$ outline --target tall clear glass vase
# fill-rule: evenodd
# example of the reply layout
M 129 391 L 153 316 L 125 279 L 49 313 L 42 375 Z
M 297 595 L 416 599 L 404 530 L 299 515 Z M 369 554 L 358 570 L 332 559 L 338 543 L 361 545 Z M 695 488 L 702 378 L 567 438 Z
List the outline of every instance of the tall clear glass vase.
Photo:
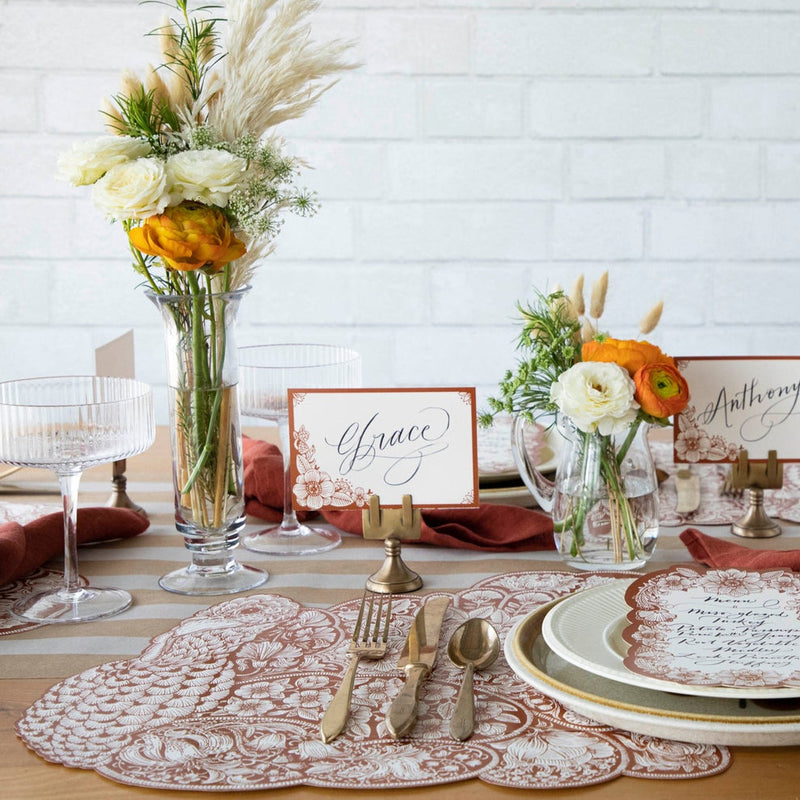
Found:
M 240 564 L 233 555 L 245 523 L 240 415 L 237 391 L 238 379 L 235 325 L 238 308 L 249 287 L 226 293 L 210 293 L 197 286 L 196 293 L 185 295 L 148 294 L 161 312 L 165 335 L 176 526 L 191 557 L 190 565 L 163 576 L 159 581 L 161 587 L 172 592 L 189 595 L 231 594 L 257 587 L 266 581 L 268 574 L 261 570 Z

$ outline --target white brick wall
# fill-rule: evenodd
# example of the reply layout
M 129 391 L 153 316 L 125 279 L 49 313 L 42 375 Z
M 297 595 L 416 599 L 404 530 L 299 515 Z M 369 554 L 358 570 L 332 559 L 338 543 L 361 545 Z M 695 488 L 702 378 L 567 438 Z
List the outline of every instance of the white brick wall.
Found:
M 654 340 L 676 354 L 798 354 L 800 327 L 800 2 L 796 0 L 326 0 L 315 24 L 320 35 L 356 38 L 361 69 L 346 76 L 307 117 L 284 127 L 292 149 L 314 165 L 303 181 L 318 191 L 324 207 L 315 219 L 287 221 L 277 252 L 262 267 L 240 316 L 240 344 L 306 339 L 349 343 L 363 352 L 366 381 L 373 385 L 475 384 L 485 396 L 513 359 L 514 307 L 535 286 L 569 285 L 581 271 L 589 283 L 607 268 L 612 280 L 605 321 L 617 335 L 635 335 L 638 318 L 660 297 L 667 306 Z M 93 348 L 132 327 L 136 333 L 138 374 L 156 385 L 164 380 L 158 315 L 137 289 L 120 231 L 104 224 L 84 193 L 53 180 L 56 155 L 75 141 L 101 132 L 100 100 L 116 91 L 122 69 L 141 69 L 155 58 L 154 43 L 142 35 L 160 21 L 159 7 L 130 0 L 4 0 L 0 17 L 0 280 L 0 378 L 92 370 Z

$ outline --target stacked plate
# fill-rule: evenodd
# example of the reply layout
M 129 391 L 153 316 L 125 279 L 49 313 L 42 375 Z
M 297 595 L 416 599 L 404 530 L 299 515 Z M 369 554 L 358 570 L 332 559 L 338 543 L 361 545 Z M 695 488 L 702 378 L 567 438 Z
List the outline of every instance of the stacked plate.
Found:
M 516 674 L 538 690 L 556 699 L 568 708 L 594 720 L 638 733 L 705 744 L 767 746 L 800 744 L 800 688 L 699 686 L 663 680 L 630 671 L 622 663 L 628 647 L 621 634 L 628 624 L 625 592 L 631 580 L 613 580 L 546 605 L 525 617 L 511 632 L 505 646 L 507 660 Z
M 513 420 L 509 417 L 497 417 L 490 428 L 478 428 L 478 460 L 480 501 L 532 507 L 537 504 L 524 484 L 514 461 L 511 449 Z M 541 473 L 555 473 L 560 440 L 559 434 L 552 429 L 548 430 L 539 425 L 529 425 L 526 429 L 525 440 L 527 448 Z

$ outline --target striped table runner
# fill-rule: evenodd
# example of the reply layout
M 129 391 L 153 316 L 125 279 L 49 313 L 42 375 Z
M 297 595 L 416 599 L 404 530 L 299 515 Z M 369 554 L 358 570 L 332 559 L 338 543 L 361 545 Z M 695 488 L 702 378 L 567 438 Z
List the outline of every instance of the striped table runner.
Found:
M 190 561 L 173 521 L 172 488 L 168 477 L 169 461 L 161 441 L 161 449 L 141 465 L 129 465 L 128 495 L 148 511 L 152 524 L 146 532 L 133 539 L 79 548 L 79 572 L 96 585 L 114 585 L 128 590 L 134 597 L 134 606 L 116 617 L 82 624 L 42 626 L 0 637 L 0 678 L 63 678 L 94 665 L 139 654 L 154 635 L 164 632 L 191 614 L 228 598 L 224 597 L 194 598 L 167 593 L 156 584 L 159 576 Z M 344 534 L 342 546 L 327 553 L 304 557 L 266 556 L 238 548 L 238 560 L 269 570 L 269 581 L 251 593 L 277 593 L 311 606 L 326 606 L 359 596 L 366 580 L 383 562 L 382 543 Z M 410 543 L 403 548 L 403 560 L 424 578 L 423 592 L 462 590 L 491 575 L 527 570 L 566 570 L 556 552 L 500 554 L 438 548 Z M 651 569 L 692 560 L 677 536 L 685 526 L 662 528 Z M 101 480 L 103 474 L 99 467 L 87 475 L 81 486 L 80 505 L 104 505 L 110 494 L 110 481 Z M 49 480 L 50 495 L 12 494 L 9 486 L 0 497 L 0 502 L 59 504 L 54 478 Z M 786 523 L 783 536 L 753 544 L 758 547 L 781 549 L 800 546 L 800 526 Z M 700 526 L 705 532 L 733 539 L 727 526 Z M 46 473 L 27 471 L 40 482 L 47 478 Z M 255 531 L 264 523 L 252 519 L 247 528 Z M 59 570 L 59 563 L 47 565 Z

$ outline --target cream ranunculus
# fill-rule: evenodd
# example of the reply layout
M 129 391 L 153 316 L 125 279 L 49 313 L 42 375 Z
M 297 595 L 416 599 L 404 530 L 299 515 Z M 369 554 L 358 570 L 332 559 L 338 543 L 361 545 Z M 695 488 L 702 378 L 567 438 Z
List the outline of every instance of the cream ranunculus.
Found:
M 162 212 L 170 202 L 170 196 L 167 190 L 166 170 L 162 161 L 155 158 L 141 158 L 134 161 L 118 165 L 109 170 L 93 187 L 92 200 L 95 206 L 109 218 L 124 220 L 129 219 L 144 219 Z
M 222 207 L 226 207 L 231 194 L 239 185 L 247 166 L 246 160 L 225 151 L 209 149 L 210 150 L 187 150 L 171 156 L 167 161 L 167 172 L 170 191 L 173 195 L 184 199 Z
M 634 400 L 635 384 L 625 369 L 615 363 L 586 361 L 578 363 L 562 373 L 551 387 L 550 396 L 561 412 L 571 418 L 577 427 L 585 432 L 607 435 L 623 431 L 634 420 L 639 406 Z
M 64 180 L 76 186 L 90 185 L 95 183 L 113 167 L 149 155 L 152 149 L 148 142 L 128 136 L 104 136 L 92 140 L 75 143 L 71 150 L 62 153 L 57 161 L 59 179 Z

